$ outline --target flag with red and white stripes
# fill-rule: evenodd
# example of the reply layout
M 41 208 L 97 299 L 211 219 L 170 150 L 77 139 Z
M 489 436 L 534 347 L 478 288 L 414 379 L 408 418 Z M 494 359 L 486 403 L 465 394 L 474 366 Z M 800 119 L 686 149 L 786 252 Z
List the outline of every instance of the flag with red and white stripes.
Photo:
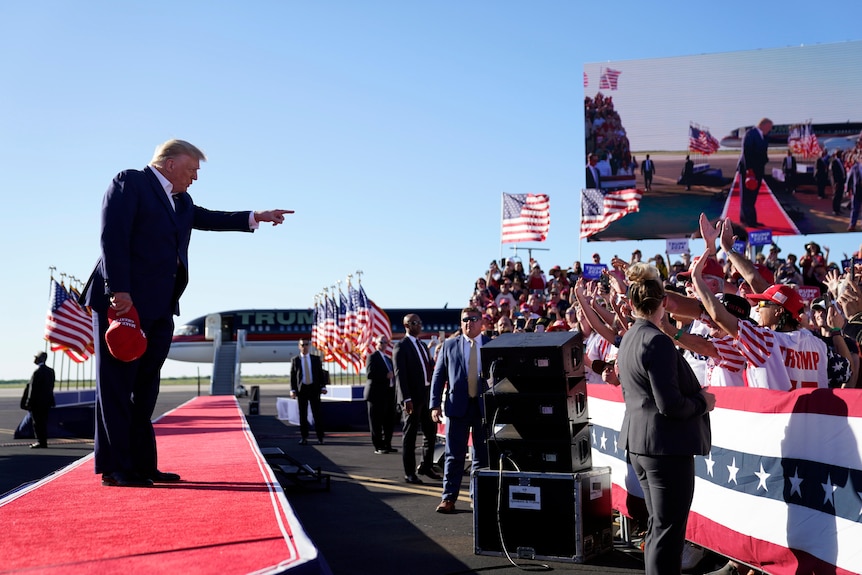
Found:
M 583 189 L 582 196 L 580 238 L 587 238 L 605 229 L 613 222 L 630 213 L 639 212 L 639 203 L 643 192 L 633 188 L 619 190 Z
M 605 68 L 600 77 L 600 83 L 599 88 L 613 91 L 618 89 L 618 82 L 621 71 L 608 68 Z
M 550 225 L 549 198 L 547 194 L 509 194 L 503 193 L 503 209 L 501 243 L 515 243 L 525 241 L 546 241 Z
M 86 361 L 94 352 L 94 339 L 91 313 L 86 309 L 81 307 L 71 296 L 64 286 L 52 279 L 50 304 L 46 319 L 45 339 L 51 343 L 51 351 L 62 351 L 75 362 L 80 363 Z

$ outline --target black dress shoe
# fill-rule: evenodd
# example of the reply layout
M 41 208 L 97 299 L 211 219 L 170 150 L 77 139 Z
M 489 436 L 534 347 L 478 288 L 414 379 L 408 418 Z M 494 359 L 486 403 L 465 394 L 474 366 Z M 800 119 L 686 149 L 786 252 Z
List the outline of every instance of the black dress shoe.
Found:
M 423 481 L 415 474 L 405 475 L 405 480 L 407 483 L 419 485 L 423 484 Z
M 384 449 L 377 449 L 373 452 L 376 454 L 387 454 L 388 452 Z
M 102 475 L 102 485 L 108 486 L 127 487 L 153 487 L 153 481 L 147 478 L 141 477 L 135 474 L 122 472 L 114 472 L 114 473 Z
M 36 449 L 37 448 L 47 448 L 47 444 L 43 444 L 37 442 L 30 445 L 30 448 Z
M 308 444 L 308 440 L 305 438 L 304 438 L 299 441 L 300 446 L 301 445 L 306 445 Z
M 166 483 L 175 482 L 179 482 L 181 478 L 179 474 L 167 472 L 162 472 L 158 470 L 152 473 L 147 476 L 153 483 L 159 482 Z
M 441 480 L 443 478 L 429 467 L 418 466 L 416 473 L 420 475 L 423 475 L 431 479 L 437 480 Z
M 388 447 L 384 449 L 385 453 L 397 453 L 398 451 L 397 449 L 390 447 Z

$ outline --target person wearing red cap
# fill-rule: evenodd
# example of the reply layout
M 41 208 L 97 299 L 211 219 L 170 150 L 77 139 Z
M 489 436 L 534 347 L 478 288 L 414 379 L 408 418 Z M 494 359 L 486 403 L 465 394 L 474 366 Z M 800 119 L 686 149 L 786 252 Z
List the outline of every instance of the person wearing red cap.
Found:
M 802 387 L 828 387 L 827 368 L 828 354 L 825 344 L 806 329 L 800 329 L 800 317 L 804 309 L 804 303 L 798 292 L 791 286 L 780 284 L 772 285 L 762 293 L 747 295 L 747 299 L 756 303 L 759 316 L 759 325 L 754 325 L 730 313 L 708 289 L 702 275 L 703 264 L 696 262 L 692 278 L 696 291 L 709 315 L 722 329 L 735 338 L 735 349 L 747 362 L 745 376 L 746 386 L 790 391 Z
M 157 466 L 156 441 L 151 421 L 159 391 L 161 369 L 170 348 L 173 329 L 173 316 L 179 314 L 179 300 L 188 282 L 188 247 L 192 229 L 219 231 L 255 231 L 261 222 L 282 223 L 290 210 L 229 212 L 208 210 L 196 205 L 187 191 L 197 177 L 200 163 L 207 158 L 197 147 L 183 140 L 170 140 L 157 147 L 151 163 L 142 170 L 126 170 L 116 176 L 103 197 L 101 220 L 101 256 L 84 289 L 80 302 L 93 308 L 96 349 L 96 387 L 95 472 L 101 474 L 103 485 L 127 487 L 147 487 L 156 482 L 179 482 L 180 475 L 160 471 Z M 114 357 L 105 339 L 109 327 L 108 309 L 121 319 L 135 307 L 140 321 L 135 323 L 146 335 L 146 351 L 136 360 L 130 356 Z

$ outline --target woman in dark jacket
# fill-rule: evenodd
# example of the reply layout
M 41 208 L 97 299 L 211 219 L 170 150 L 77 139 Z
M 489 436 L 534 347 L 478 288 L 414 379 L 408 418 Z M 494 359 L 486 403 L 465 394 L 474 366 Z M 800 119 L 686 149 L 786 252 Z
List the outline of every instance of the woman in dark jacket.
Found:
M 628 268 L 629 298 L 635 322 L 621 340 L 617 362 L 626 407 L 620 435 L 621 446 L 628 450 L 629 459 L 642 487 L 649 518 L 644 550 L 646 575 L 671 575 L 681 573 L 681 556 L 685 540 L 686 523 L 694 492 L 694 455 L 706 455 L 710 450 L 711 436 L 708 412 L 714 408 L 715 396 L 701 388 L 693 372 L 670 338 L 658 328 L 665 313 L 665 290 L 656 270 L 645 264 L 638 263 Z

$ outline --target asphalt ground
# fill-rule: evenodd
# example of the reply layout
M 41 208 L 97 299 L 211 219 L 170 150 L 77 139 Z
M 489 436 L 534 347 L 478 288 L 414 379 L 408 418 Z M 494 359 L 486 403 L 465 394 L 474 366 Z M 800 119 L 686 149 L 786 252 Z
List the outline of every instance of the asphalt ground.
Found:
M 320 482 L 311 474 L 301 481 L 294 475 L 277 474 L 292 508 L 334 575 L 459 575 L 473 573 L 512 575 L 526 571 L 544 571 L 571 574 L 593 573 L 614 574 L 643 573 L 642 552 L 617 539 L 613 550 L 582 564 L 480 555 L 474 554 L 473 513 L 464 497 L 468 490 L 466 481 L 454 515 L 437 514 L 434 509 L 439 502 L 442 482 L 424 478 L 425 485 L 411 485 L 404 482 L 400 454 L 375 455 L 367 432 L 347 429 L 328 433 L 324 444 L 299 445 L 299 428 L 276 419 L 276 398 L 286 396 L 286 387 L 279 385 L 261 386 L 260 413 L 246 418 L 261 448 L 280 448 L 290 459 L 270 458 L 271 463 L 304 464 L 321 473 Z M 79 439 L 49 440 L 49 449 L 29 449 L 32 440 L 14 440 L 12 434 L 24 415 L 18 405 L 21 388 L 0 389 L 0 495 L 42 478 L 92 452 L 92 440 Z M 165 386 L 161 392 L 155 413 L 165 413 L 197 395 L 196 386 Z M 708 557 L 693 573 L 703 573 L 721 564 L 720 559 Z M 240 404 L 245 414 L 249 413 L 249 398 L 240 398 Z M 163 470 L 182 473 L 180 466 L 166 465 Z M 393 445 L 400 445 L 400 434 L 396 434 Z

